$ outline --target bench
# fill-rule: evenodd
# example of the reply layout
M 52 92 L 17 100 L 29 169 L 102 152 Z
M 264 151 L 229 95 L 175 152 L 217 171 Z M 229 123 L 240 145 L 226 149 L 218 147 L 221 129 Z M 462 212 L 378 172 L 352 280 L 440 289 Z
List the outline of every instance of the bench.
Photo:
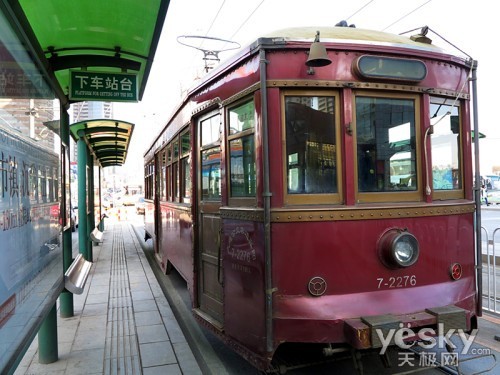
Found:
M 102 238 L 103 236 L 103 232 L 102 232 L 97 228 L 99 227 L 95 227 L 93 231 L 90 234 L 90 239 L 95 243 L 101 243 L 103 242 Z
M 74 260 L 64 275 L 65 288 L 69 291 L 74 294 L 82 294 L 84 289 L 85 284 L 91 268 L 93 263 L 85 260 L 82 254 L 79 254 Z

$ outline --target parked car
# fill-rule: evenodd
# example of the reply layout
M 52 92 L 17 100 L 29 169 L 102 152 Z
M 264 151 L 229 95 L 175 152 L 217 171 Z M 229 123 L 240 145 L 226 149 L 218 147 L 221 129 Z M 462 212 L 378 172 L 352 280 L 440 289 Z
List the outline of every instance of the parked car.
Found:
M 137 200 L 137 196 L 129 194 L 125 194 L 122 198 L 122 202 L 123 206 L 133 206 L 136 204 Z
M 139 215 L 144 215 L 145 213 L 145 205 L 144 196 L 139 196 L 135 204 L 136 209 L 136 213 Z
M 76 206 L 71 205 L 70 208 L 70 221 L 71 231 L 74 232 L 75 232 L 77 227 L 78 227 L 79 222 L 78 221 L 78 207 Z

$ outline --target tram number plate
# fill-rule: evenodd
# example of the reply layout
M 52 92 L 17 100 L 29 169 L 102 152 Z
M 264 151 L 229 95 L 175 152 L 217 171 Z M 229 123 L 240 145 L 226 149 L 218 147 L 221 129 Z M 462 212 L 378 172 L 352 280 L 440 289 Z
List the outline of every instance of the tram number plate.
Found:
M 401 276 L 385 278 L 377 278 L 378 284 L 378 289 L 387 288 L 400 288 L 412 286 L 417 286 L 417 280 L 416 275 L 407 275 L 405 276 Z

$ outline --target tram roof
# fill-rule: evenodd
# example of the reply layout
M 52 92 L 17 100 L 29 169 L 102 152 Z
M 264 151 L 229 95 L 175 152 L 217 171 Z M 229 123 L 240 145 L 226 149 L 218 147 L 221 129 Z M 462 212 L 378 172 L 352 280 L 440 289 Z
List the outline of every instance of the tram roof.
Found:
M 158 43 L 170 0 L 150 0 L 146 1 L 128 0 L 87 0 L 83 1 L 51 0 L 38 1 L 28 0 L 11 0 L 9 5 L 38 58 L 53 75 L 52 80 L 60 87 L 59 93 L 67 96 L 69 92 L 70 69 L 79 69 L 110 73 L 120 73 L 126 71 L 130 73 L 137 73 L 138 101 L 142 98 Z
M 436 52 L 442 50 L 438 47 L 431 44 L 414 41 L 410 37 L 380 31 L 351 27 L 304 27 L 288 28 L 274 31 L 264 36 L 266 38 L 282 38 L 287 41 L 297 41 L 312 42 L 318 30 L 320 33 L 320 41 L 325 42 L 350 43 L 360 42 L 367 43 L 406 46 L 406 47 L 426 50 Z
M 120 166 L 124 164 L 127 155 L 128 149 L 134 126 L 134 124 L 123 121 L 104 119 L 98 119 L 83 121 L 70 125 L 70 133 L 74 140 L 78 141 L 81 135 L 84 137 L 89 148 L 96 158 L 99 163 L 102 167 L 115 166 Z

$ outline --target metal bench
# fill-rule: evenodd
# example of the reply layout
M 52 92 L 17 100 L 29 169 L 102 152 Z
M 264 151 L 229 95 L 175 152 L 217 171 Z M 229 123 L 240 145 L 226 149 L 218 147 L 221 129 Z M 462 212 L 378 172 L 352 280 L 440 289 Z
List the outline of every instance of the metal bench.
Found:
M 90 238 L 93 242 L 97 243 L 101 243 L 103 242 L 102 238 L 103 236 L 103 232 L 102 232 L 97 228 L 99 227 L 95 227 L 93 231 L 90 234 Z
M 82 294 L 83 292 L 86 281 L 92 266 L 92 262 L 85 260 L 82 254 L 79 254 L 74 260 L 64 275 L 65 288 L 69 291 L 74 294 Z

